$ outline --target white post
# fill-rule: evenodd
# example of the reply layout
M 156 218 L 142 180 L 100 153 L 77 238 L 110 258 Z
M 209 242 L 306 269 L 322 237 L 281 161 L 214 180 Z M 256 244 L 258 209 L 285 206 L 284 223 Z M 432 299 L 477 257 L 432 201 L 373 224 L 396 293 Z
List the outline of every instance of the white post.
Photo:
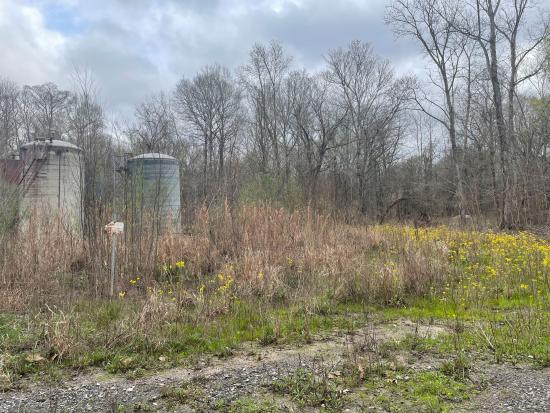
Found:
M 114 298 L 114 291 L 116 276 L 116 260 L 117 238 L 117 234 L 113 233 L 112 236 L 112 243 L 111 270 L 111 275 L 110 292 L 110 296 Z

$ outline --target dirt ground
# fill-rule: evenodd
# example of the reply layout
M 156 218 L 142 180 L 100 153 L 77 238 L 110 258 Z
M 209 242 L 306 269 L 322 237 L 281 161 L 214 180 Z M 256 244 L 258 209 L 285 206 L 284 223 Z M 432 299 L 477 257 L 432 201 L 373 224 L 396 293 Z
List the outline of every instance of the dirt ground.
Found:
M 243 398 L 255 399 L 276 397 L 269 391 L 270 384 L 290 376 L 302 368 L 330 377 L 340 374 L 341 366 L 357 348 L 368 353 L 372 344 L 400 340 L 410 333 L 425 337 L 447 332 L 447 327 L 440 325 L 418 325 L 407 320 L 391 323 L 370 325 L 361 330 L 347 333 L 335 332 L 327 336 L 315 338 L 311 343 L 301 346 L 276 346 L 262 347 L 255 343 L 245 345 L 228 358 L 205 357 L 192 368 L 175 368 L 159 372 L 134 380 L 121 376 L 108 375 L 100 371 L 75 376 L 56 385 L 47 386 L 29 382 L 23 389 L 0 394 L 0 412 L 121 412 L 132 411 L 187 412 L 230 411 L 219 409 L 221 399 L 227 404 Z M 516 367 L 504 364 L 500 365 L 484 364 L 473 367 L 473 375 L 485 382 L 484 389 L 467 402 L 453 406 L 456 412 L 550 412 L 550 369 L 538 370 L 528 367 Z M 415 357 L 412 363 L 414 368 L 425 370 L 435 369 L 441 361 L 430 356 Z M 323 411 L 323 408 L 302 408 L 281 396 L 277 401 L 280 411 L 296 412 L 301 411 Z M 200 390 L 187 392 L 179 401 L 168 397 L 169 389 L 183 387 Z M 366 411 L 386 411 L 375 406 L 371 408 L 352 403 L 341 411 L 355 412 Z

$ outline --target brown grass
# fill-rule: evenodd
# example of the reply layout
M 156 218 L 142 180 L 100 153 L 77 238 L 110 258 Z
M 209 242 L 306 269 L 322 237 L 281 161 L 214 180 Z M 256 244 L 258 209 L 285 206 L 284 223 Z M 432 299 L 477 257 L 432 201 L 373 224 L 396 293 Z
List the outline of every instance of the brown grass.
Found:
M 118 273 L 116 291 L 125 291 L 126 297 L 147 298 L 147 291 L 173 288 L 181 305 L 201 303 L 200 287 L 204 285 L 204 293 L 217 293 L 223 283 L 220 279 L 214 283 L 220 273 L 225 280 L 231 276 L 230 292 L 239 298 L 260 297 L 264 300 L 291 302 L 322 294 L 329 294 L 339 300 L 362 300 L 395 303 L 405 294 L 423 295 L 443 272 L 445 261 L 402 244 L 399 252 L 400 258 L 395 268 L 386 264 L 393 254 L 384 238 L 364 225 L 348 225 L 328 216 L 318 214 L 309 209 L 292 212 L 267 205 L 251 205 L 232 209 L 226 205 L 220 209 L 198 210 L 194 224 L 186 234 L 169 233 L 156 237 L 146 232 L 136 233 L 130 227 L 118 246 Z M 82 297 L 106 297 L 109 289 L 110 240 L 107 235 L 99 232 L 93 240 L 85 240 L 61 225 L 58 219 L 44 214 L 32 218 L 17 232 L 8 237 L 0 257 L 0 311 L 21 311 L 31 306 L 55 305 L 60 307 Z M 185 260 L 185 269 L 163 271 L 163 265 L 173 265 L 180 260 Z M 143 318 L 156 310 L 144 310 Z M 139 283 L 128 284 L 139 276 Z

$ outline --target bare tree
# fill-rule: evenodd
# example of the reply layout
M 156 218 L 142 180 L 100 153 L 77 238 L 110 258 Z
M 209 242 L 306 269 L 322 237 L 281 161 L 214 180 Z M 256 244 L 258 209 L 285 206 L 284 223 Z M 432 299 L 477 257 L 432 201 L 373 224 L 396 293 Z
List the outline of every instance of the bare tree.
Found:
M 20 122 L 19 104 L 20 90 L 17 84 L 7 79 L 0 79 L 0 154 L 2 154 L 17 147 L 19 142 L 18 142 Z
M 460 11 L 459 17 L 450 22 L 456 31 L 466 38 L 474 40 L 483 54 L 488 75 L 492 89 L 492 99 L 494 107 L 500 159 L 501 188 L 500 193 L 500 228 L 510 228 L 516 226 L 513 209 L 515 181 L 517 180 L 517 172 L 514 168 L 512 152 L 515 146 L 514 117 L 515 108 L 514 101 L 517 89 L 520 84 L 533 76 L 542 69 L 542 64 L 535 70 L 527 71 L 520 75 L 522 66 L 526 64 L 529 57 L 548 35 L 548 22 L 543 22 L 541 32 L 537 35 L 533 35 L 520 50 L 518 43 L 520 33 L 525 30 L 526 14 L 529 4 L 528 0 L 511 0 L 504 2 L 500 0 L 472 0 L 466 3 L 467 7 Z M 499 64 L 506 52 L 499 49 L 504 39 L 509 52 L 508 91 L 508 115 L 506 121 L 503 92 L 506 88 L 504 80 L 506 73 Z
M 135 113 L 136 119 L 136 123 L 130 128 L 128 132 L 132 145 L 141 151 L 152 152 L 166 152 L 173 142 L 176 133 L 174 116 L 169 99 L 163 92 L 152 96 L 137 107 Z
M 84 148 L 85 182 L 84 203 L 86 233 L 97 233 L 101 215 L 114 198 L 113 167 L 108 155 L 113 149 L 171 153 L 181 161 L 182 195 L 186 201 L 182 216 L 192 221 L 197 205 L 213 205 L 226 197 L 231 200 L 270 200 L 292 207 L 307 203 L 355 219 L 359 211 L 371 219 L 394 216 L 409 219 L 470 213 L 498 217 L 502 228 L 549 221 L 550 199 L 550 140 L 548 136 L 550 68 L 548 57 L 538 53 L 548 44 L 548 26 L 543 17 L 538 26 L 533 0 L 394 0 L 387 10 L 386 20 L 398 35 L 414 39 L 429 61 L 426 84 L 409 77 L 397 78 L 389 61 L 379 58 L 370 44 L 357 41 L 327 53 L 325 67 L 314 73 L 293 68 L 292 61 L 280 44 L 255 45 L 236 79 L 223 66 L 208 66 L 192 77 L 182 79 L 170 94 L 155 94 L 136 107 L 135 119 L 130 127 L 106 126 L 106 118 L 89 73 L 76 73 L 74 92 L 61 91 L 54 83 L 22 88 L 10 81 L 0 81 L 0 151 L 6 151 L 36 137 L 63 137 Z
M 250 53 L 248 63 L 242 69 L 241 78 L 246 90 L 250 109 L 252 114 L 251 119 L 253 139 L 257 149 L 260 153 L 260 167 L 265 173 L 268 169 L 270 160 L 272 160 L 275 175 L 280 177 L 282 164 L 280 146 L 285 143 L 289 129 L 291 112 L 285 102 L 287 95 L 285 91 L 285 82 L 292 59 L 286 55 L 283 48 L 279 43 L 272 42 L 267 46 L 256 44 Z
M 419 109 L 442 124 L 448 130 L 452 158 L 456 171 L 458 209 L 461 216 L 465 214 L 466 202 L 463 185 L 462 167 L 459 155 L 459 148 L 457 140 L 457 116 L 455 104 L 455 97 L 461 57 L 464 50 L 464 40 L 456 35 L 453 26 L 458 4 L 449 3 L 442 0 L 396 0 L 388 7 L 385 19 L 391 26 L 396 34 L 412 38 L 419 42 L 423 50 L 436 68 L 436 77 L 430 76 L 430 80 L 443 92 L 443 105 L 425 93 L 421 98 L 415 94 L 415 100 Z
M 83 192 L 82 196 L 83 210 L 83 224 L 84 234 L 94 241 L 98 230 L 102 224 L 101 219 L 106 207 L 109 203 L 112 195 L 110 192 L 112 179 L 111 178 L 112 168 L 110 164 L 111 156 L 113 151 L 111 139 L 106 132 L 106 124 L 104 112 L 99 102 L 95 85 L 91 75 L 87 70 L 74 73 L 75 93 L 67 115 L 68 131 L 69 138 L 83 150 Z
M 336 92 L 331 84 L 327 82 L 324 76 L 320 75 L 312 77 L 303 71 L 296 72 L 291 75 L 296 91 L 296 99 L 293 109 L 293 126 L 296 134 L 301 144 L 306 161 L 306 172 L 305 170 L 307 197 L 308 201 L 315 201 L 317 197 L 317 186 L 320 174 L 326 166 L 327 156 L 334 150 L 347 144 L 338 142 L 338 133 L 344 122 L 347 115 L 347 110 L 337 103 Z
M 177 112 L 185 123 L 190 126 L 190 131 L 202 144 L 203 176 L 205 190 L 211 189 L 209 183 L 211 177 L 216 177 L 220 185 L 224 187 L 224 181 L 226 174 L 226 160 L 233 155 L 235 140 L 242 124 L 241 94 L 227 69 L 220 66 L 206 66 L 193 80 L 182 79 L 178 84 L 174 93 L 174 101 Z
M 20 137 L 21 141 L 26 142 L 32 141 L 35 137 L 37 133 L 36 108 L 33 102 L 33 95 L 31 87 L 24 87 L 20 93 L 19 102 L 20 131 Z
M 63 124 L 65 120 L 66 111 L 71 100 L 72 96 L 69 91 L 59 90 L 57 86 L 53 83 L 46 83 L 42 85 L 32 86 L 25 86 L 25 92 L 29 94 L 33 106 L 37 132 L 44 138 L 51 139 L 61 134 L 64 128 Z
M 362 212 L 367 213 L 367 205 L 370 199 L 367 181 L 370 175 L 379 167 L 383 166 L 385 156 L 395 151 L 396 141 L 392 139 L 397 136 L 390 130 L 393 123 L 402 106 L 405 87 L 394 79 L 393 71 L 388 61 L 382 60 L 375 55 L 370 44 L 355 41 L 346 49 L 341 48 L 330 51 L 326 60 L 328 64 L 328 70 L 326 76 L 327 81 L 338 88 L 338 100 L 347 113 L 348 117 L 348 123 L 352 137 L 350 143 L 354 144 L 355 150 L 353 161 L 355 168 L 355 176 L 357 183 L 357 192 Z

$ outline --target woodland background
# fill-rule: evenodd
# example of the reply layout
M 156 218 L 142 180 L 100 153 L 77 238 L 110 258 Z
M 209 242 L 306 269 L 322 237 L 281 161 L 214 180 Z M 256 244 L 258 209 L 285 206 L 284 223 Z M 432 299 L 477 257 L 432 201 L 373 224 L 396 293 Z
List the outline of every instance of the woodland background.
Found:
M 183 220 L 191 221 L 198 207 L 266 200 L 292 209 L 307 205 L 352 220 L 360 216 L 379 221 L 389 217 L 426 222 L 438 217 L 471 215 L 485 218 L 505 229 L 548 224 L 550 196 L 549 164 L 550 80 L 548 11 L 527 0 L 494 1 L 396 0 L 387 8 L 385 19 L 397 36 L 413 38 L 425 54 L 426 69 L 423 77 L 402 76 L 390 61 L 380 58 L 371 44 L 358 41 L 326 52 L 324 67 L 315 73 L 296 66 L 281 43 L 257 44 L 250 50 L 248 59 L 234 72 L 217 64 L 206 66 L 192 78 L 182 78 L 172 90 L 157 93 L 136 107 L 132 122 L 121 122 L 106 115 L 91 73 L 85 70 L 74 72 L 74 90 L 61 90 L 55 84 L 19 85 L 4 77 L 0 81 L 0 153 L 7 155 L 25 141 L 50 137 L 67 140 L 83 148 L 85 155 L 85 233 L 94 234 L 105 223 L 99 218 L 115 205 L 118 181 L 112 176 L 117 153 L 163 152 L 181 160 Z M 4 196 L 2 202 L 9 205 L 11 196 Z

